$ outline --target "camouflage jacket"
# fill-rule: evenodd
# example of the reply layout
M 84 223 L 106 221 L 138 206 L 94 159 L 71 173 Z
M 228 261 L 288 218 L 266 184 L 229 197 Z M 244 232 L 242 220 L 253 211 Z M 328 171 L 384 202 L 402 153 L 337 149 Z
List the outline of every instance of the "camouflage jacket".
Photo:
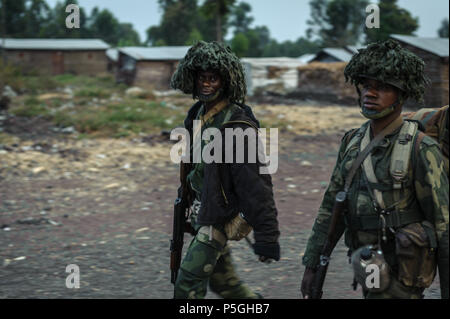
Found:
M 350 252 L 364 245 L 377 243 L 378 237 L 378 229 L 364 229 L 358 221 L 362 217 L 377 219 L 378 214 L 373 204 L 373 199 L 369 193 L 369 189 L 374 188 L 383 190 L 383 199 L 387 207 L 393 207 L 401 213 L 410 215 L 417 214 L 434 225 L 437 234 L 438 248 L 438 263 L 443 293 L 448 295 L 448 219 L 449 189 L 448 178 L 444 170 L 442 155 L 436 142 L 431 138 L 427 136 L 420 142 L 418 153 L 412 152 L 409 176 L 411 182 L 402 189 L 404 202 L 398 207 L 394 199 L 392 188 L 392 178 L 389 171 L 391 154 L 396 140 L 399 136 L 400 128 L 386 137 L 372 152 L 372 161 L 379 185 L 371 185 L 366 179 L 361 166 L 358 170 L 350 187 L 346 211 L 337 226 L 337 235 L 339 239 L 345 231 L 345 245 L 350 248 Z M 353 162 L 359 153 L 361 138 L 356 138 L 357 142 L 349 146 L 348 142 L 356 139 L 347 137 L 353 130 L 346 133 L 341 144 L 336 164 L 329 184 L 320 207 L 302 260 L 304 265 L 308 267 L 314 267 L 318 265 L 320 253 L 326 240 L 334 201 L 336 194 L 344 189 L 345 179 Z M 388 231 L 388 241 L 381 245 L 387 261 L 395 270 L 395 239 L 392 232 Z M 367 121 L 359 130 L 359 135 L 366 130 L 371 121 Z M 442 282 L 442 278 L 446 278 L 446 284 Z

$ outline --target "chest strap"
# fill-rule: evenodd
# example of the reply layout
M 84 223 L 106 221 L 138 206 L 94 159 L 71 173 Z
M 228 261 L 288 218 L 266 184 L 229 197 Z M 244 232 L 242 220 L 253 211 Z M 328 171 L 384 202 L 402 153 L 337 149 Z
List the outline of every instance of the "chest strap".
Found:
M 422 215 L 419 211 L 405 211 L 403 212 L 393 211 L 388 214 L 384 215 L 386 223 L 386 227 L 400 228 L 409 224 L 423 221 L 424 219 Z M 376 230 L 381 229 L 380 219 L 378 215 L 347 215 L 347 222 L 350 223 L 353 230 Z

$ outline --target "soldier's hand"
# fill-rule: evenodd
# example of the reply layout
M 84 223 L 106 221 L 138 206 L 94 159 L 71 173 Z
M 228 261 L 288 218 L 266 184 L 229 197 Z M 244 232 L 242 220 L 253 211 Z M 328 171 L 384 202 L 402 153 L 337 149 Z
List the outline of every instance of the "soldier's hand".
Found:
M 311 292 L 313 282 L 315 274 L 315 272 L 314 268 L 306 267 L 305 270 L 302 281 L 301 286 L 301 292 L 304 300 L 305 299 L 309 299 Z
M 259 256 L 259 261 L 269 264 L 274 261 L 276 261 L 272 258 L 263 256 Z

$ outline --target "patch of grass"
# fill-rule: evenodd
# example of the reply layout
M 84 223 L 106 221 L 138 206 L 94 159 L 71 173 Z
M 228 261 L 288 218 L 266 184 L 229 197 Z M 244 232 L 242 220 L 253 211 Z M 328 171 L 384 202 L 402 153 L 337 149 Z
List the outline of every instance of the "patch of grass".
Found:
M 32 104 L 29 101 L 29 105 L 25 105 L 21 106 L 11 109 L 11 113 L 17 116 L 28 117 L 35 117 L 40 116 L 49 117 L 49 111 L 46 106 L 45 104 Z
M 54 90 L 58 87 L 58 83 L 50 76 L 40 75 L 42 76 L 27 76 L 17 75 L 16 79 L 20 80 L 21 86 L 15 89 L 21 93 L 36 94 L 49 91 Z
M 25 106 L 31 107 L 34 106 L 41 104 L 39 100 L 34 96 L 29 96 L 31 97 L 26 98 L 24 102 Z
M 92 87 L 94 88 L 84 88 L 80 90 L 78 90 L 75 94 L 76 97 L 81 97 L 100 98 L 106 98 L 110 97 L 111 93 L 106 90 L 101 88 Z
M 92 88 L 94 87 L 104 89 L 115 89 L 119 86 L 116 85 L 114 75 L 105 74 L 98 76 L 73 75 L 71 74 L 63 74 L 61 75 L 57 75 L 52 77 L 54 81 L 58 83 L 60 87 L 69 86 L 81 88 Z
M 96 136 L 105 136 L 122 137 L 135 135 L 141 133 L 155 133 L 165 129 L 170 129 L 176 126 L 175 124 L 181 125 L 185 115 L 175 110 L 171 110 L 163 107 L 158 103 L 144 101 L 139 99 L 129 99 L 125 103 L 105 105 L 95 108 L 86 106 L 82 107 L 78 106 L 71 110 L 75 114 L 71 114 L 66 110 L 61 110 L 54 113 L 53 122 L 61 127 L 74 126 L 79 133 L 86 134 L 93 134 Z

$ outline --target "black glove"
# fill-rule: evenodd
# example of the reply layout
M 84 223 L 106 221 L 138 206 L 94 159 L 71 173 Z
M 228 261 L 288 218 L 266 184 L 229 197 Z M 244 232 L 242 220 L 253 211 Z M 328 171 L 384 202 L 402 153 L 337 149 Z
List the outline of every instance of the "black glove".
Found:
M 253 244 L 254 253 L 260 256 L 260 261 L 265 262 L 271 259 L 278 261 L 279 261 L 280 257 L 280 247 L 278 243 L 279 242 L 269 243 L 261 242 L 257 242 Z

